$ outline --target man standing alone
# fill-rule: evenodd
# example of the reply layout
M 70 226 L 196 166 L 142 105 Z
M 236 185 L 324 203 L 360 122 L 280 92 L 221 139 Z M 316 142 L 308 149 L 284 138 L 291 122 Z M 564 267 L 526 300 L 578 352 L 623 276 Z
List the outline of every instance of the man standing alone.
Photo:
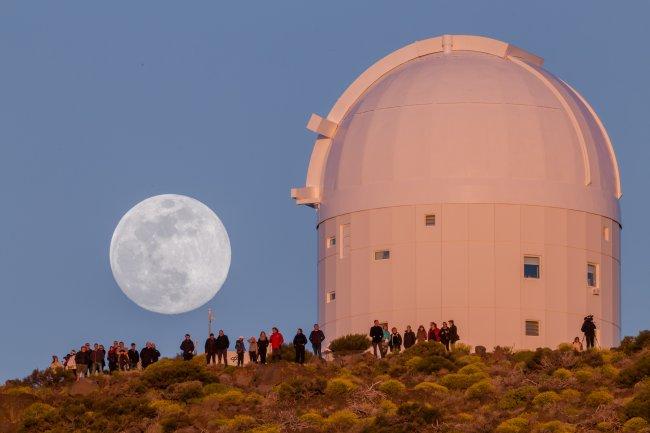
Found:
M 322 359 L 321 349 L 321 345 L 325 338 L 323 331 L 320 329 L 318 324 L 314 324 L 314 327 L 309 336 L 309 340 L 312 345 L 314 355 L 318 356 L 319 359 Z
M 596 326 L 593 320 L 593 315 L 589 315 L 584 318 L 583 326 L 582 324 L 581 331 L 584 333 L 586 341 L 586 349 L 590 349 L 594 348 L 595 337 L 596 331 Z
M 194 355 L 195 347 L 190 335 L 191 334 L 185 334 L 184 340 L 182 342 L 180 346 L 180 350 L 182 351 L 182 356 L 185 361 L 188 361 L 192 359 Z
M 298 328 L 297 333 L 294 337 L 293 342 L 295 353 L 295 362 L 300 364 L 304 364 L 305 358 L 305 346 L 307 342 L 307 339 L 303 332 L 302 328 Z
M 375 357 L 378 357 L 378 347 L 381 355 L 383 353 L 380 347 L 382 343 L 384 335 L 383 329 L 379 324 L 379 320 L 374 320 L 374 326 L 371 327 L 369 334 L 372 340 L 373 351 Z

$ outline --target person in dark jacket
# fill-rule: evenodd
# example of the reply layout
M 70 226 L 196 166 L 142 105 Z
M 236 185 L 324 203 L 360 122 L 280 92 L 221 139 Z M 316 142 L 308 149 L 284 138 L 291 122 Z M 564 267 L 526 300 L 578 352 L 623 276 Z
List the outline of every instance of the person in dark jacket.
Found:
M 594 348 L 595 337 L 597 328 L 593 320 L 593 315 L 587 315 L 584 319 L 581 330 L 584 334 L 586 342 L 586 346 L 587 350 Z
M 139 351 L 138 351 L 135 343 L 131 343 L 130 348 L 128 351 L 129 365 L 130 370 L 136 370 L 138 365 L 138 363 L 140 360 Z
M 118 358 L 117 354 L 118 348 L 118 342 L 114 341 L 112 345 L 109 348 L 107 356 L 108 361 L 109 371 L 110 372 L 116 371 L 118 367 L 117 366 Z
M 268 350 L 269 340 L 265 332 L 261 331 L 259 337 L 257 341 L 258 352 L 260 364 L 266 364 L 267 350 Z
M 447 322 L 443 322 L 442 328 L 440 330 L 440 341 L 445 347 L 448 352 L 449 350 L 449 346 L 451 334 L 450 328 L 448 326 Z
M 90 355 L 92 368 L 88 374 L 100 374 L 103 372 L 104 352 L 100 346 L 97 343 L 95 348 Z
M 192 359 L 194 355 L 195 347 L 194 343 L 191 339 L 190 334 L 185 334 L 184 339 L 180 345 L 180 349 L 182 352 L 182 356 L 185 361 L 188 361 Z
M 87 349 L 88 355 L 87 353 L 88 358 L 87 365 L 87 374 L 90 375 L 92 371 L 93 365 L 92 359 L 93 347 L 92 349 L 90 343 L 85 343 L 85 345 Z M 96 343 L 94 344 L 95 348 L 98 348 L 98 344 Z
M 454 347 L 456 342 L 460 340 L 460 339 L 457 328 L 453 320 L 450 319 L 449 322 L 450 335 L 449 339 L 452 350 Z
M 430 341 L 437 342 L 441 342 L 440 335 L 440 328 L 438 328 L 437 323 L 433 322 L 430 323 L 430 328 L 428 332 L 428 340 Z
M 391 328 L 391 333 L 389 338 L 388 343 L 390 350 L 391 353 L 396 352 L 400 352 L 402 343 L 402 338 L 400 334 L 398 332 L 396 327 Z
M 244 355 L 246 350 L 243 336 L 240 336 L 236 341 L 235 345 L 235 349 L 237 356 L 237 366 L 239 367 L 243 367 L 244 363 Z
M 216 365 L 216 352 L 217 354 L 216 339 L 214 333 L 210 333 L 208 338 L 205 342 L 204 349 L 206 356 L 206 363 L 208 366 L 212 362 L 213 365 Z
M 374 320 L 374 325 L 370 329 L 369 336 L 371 337 L 374 356 L 378 358 L 378 348 L 381 355 L 381 347 L 382 342 L 384 336 L 383 329 L 380 325 L 378 320 Z
M 144 369 L 153 363 L 157 361 L 160 356 L 160 352 L 156 349 L 154 344 L 151 342 L 146 342 L 145 348 L 142 349 L 140 353 L 141 365 L 143 369 Z
M 416 340 L 416 336 L 412 329 L 410 325 L 408 325 L 404 334 L 403 340 L 404 348 L 407 349 L 411 347 L 415 344 Z
M 293 340 L 293 344 L 295 353 L 295 362 L 300 364 L 304 364 L 305 358 L 305 346 L 307 343 L 307 339 L 303 332 L 302 328 L 298 328 Z
M 80 351 L 76 353 L 75 357 L 75 361 L 77 368 L 77 378 L 78 380 L 86 376 L 88 371 L 87 368 L 90 358 L 88 349 L 85 345 L 81 347 Z
M 318 324 L 314 324 L 313 330 L 311 332 L 309 338 L 310 343 L 311 343 L 314 355 L 318 356 L 319 359 L 322 359 L 321 347 L 322 343 L 325 339 L 325 336 L 322 330 L 321 331 Z
M 221 364 L 223 358 L 224 365 L 227 366 L 228 362 L 227 351 L 229 347 L 229 340 L 227 335 L 225 335 L 223 330 L 219 330 L 218 335 L 215 341 L 217 358 L 218 364 Z

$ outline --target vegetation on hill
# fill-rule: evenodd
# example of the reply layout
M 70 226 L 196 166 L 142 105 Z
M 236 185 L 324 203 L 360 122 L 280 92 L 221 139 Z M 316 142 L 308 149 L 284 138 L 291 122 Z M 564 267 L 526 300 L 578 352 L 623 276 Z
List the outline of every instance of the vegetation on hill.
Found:
M 424 343 L 379 361 L 366 352 L 340 356 L 326 363 L 313 359 L 303 367 L 284 361 L 265 366 L 229 367 L 205 367 L 201 356 L 191 361 L 163 360 L 142 371 L 127 372 L 77 381 L 63 372 L 37 371 L 23 380 L 8 381 L 0 390 L 0 432 L 97 432 L 160 433 L 246 432 L 263 433 L 296 432 L 314 433 L 325 432 L 387 433 L 392 432 L 507 433 L 650 432 L 650 332 L 646 331 L 635 338 L 626 338 L 618 349 L 576 353 L 567 344 L 555 350 L 543 349 L 514 352 L 504 347 L 481 356 L 471 353 L 465 345 L 448 354 L 440 344 Z

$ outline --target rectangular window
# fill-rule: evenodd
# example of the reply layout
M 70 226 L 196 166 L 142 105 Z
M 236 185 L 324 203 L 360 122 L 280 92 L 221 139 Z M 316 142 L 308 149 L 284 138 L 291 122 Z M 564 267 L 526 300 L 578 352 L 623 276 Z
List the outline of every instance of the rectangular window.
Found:
M 435 214 L 425 215 L 425 226 L 435 226 L 436 218 Z
M 336 298 L 336 296 L 335 291 L 331 291 L 326 294 L 326 303 L 329 303 L 335 300 Z
M 592 263 L 588 263 L 587 266 L 587 285 L 590 287 L 597 287 L 598 285 L 597 272 L 597 265 Z
M 528 320 L 526 321 L 525 322 L 525 330 L 526 336 L 539 336 L 539 321 L 536 321 Z
M 390 251 L 388 250 L 382 250 L 378 251 L 375 251 L 374 256 L 375 260 L 386 260 L 390 258 Z
M 540 279 L 540 257 L 526 256 L 524 258 L 524 278 L 529 278 Z
M 603 232 L 603 237 L 605 241 L 609 242 L 610 240 L 610 231 L 609 227 L 604 227 Z
M 336 237 L 334 236 L 332 236 L 327 238 L 327 248 L 330 248 L 336 245 Z

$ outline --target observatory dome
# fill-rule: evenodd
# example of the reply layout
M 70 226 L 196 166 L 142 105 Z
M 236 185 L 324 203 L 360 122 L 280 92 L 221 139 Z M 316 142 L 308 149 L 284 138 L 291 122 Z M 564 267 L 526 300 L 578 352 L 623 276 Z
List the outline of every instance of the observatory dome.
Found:
M 309 168 L 308 184 L 310 197 L 319 208 L 319 221 L 338 215 L 365 209 L 438 202 L 513 203 L 549 206 L 580 210 L 605 216 L 620 222 L 618 199 L 621 194 L 618 168 L 613 149 L 603 125 L 587 102 L 570 86 L 541 67 L 542 59 L 505 43 L 477 36 L 444 36 L 412 44 L 387 56 L 362 74 L 341 97 L 325 121 L 329 127 L 320 129 L 323 150 L 319 155 L 318 142 Z

